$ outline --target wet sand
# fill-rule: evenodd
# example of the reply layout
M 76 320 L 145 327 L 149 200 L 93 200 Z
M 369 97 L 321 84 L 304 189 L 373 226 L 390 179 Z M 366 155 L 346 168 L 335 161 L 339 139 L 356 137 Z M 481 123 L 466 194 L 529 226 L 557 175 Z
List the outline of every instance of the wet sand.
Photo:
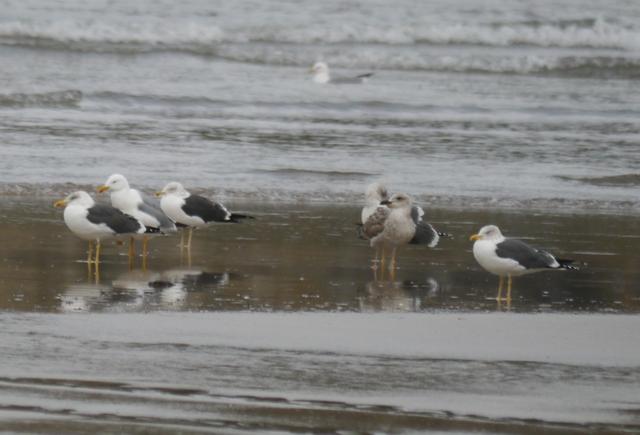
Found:
M 444 430 L 491 433 L 616 433 L 640 429 L 638 388 L 640 384 L 639 317 L 626 315 L 435 313 L 424 315 L 408 313 L 188 313 L 100 313 L 67 315 L 7 313 L 2 317 L 3 372 L 0 381 L 0 413 L 10 429 L 35 431 L 50 428 L 73 433 L 83 423 L 96 430 L 217 432 L 272 430 L 285 433 L 307 431 L 403 432 Z
M 230 204 L 232 209 L 253 214 L 257 220 L 239 225 L 221 225 L 195 232 L 190 266 L 176 246 L 179 236 L 153 239 L 148 271 L 128 268 L 125 248 L 106 244 L 99 281 L 86 273 L 85 244 L 69 233 L 49 198 L 26 203 L 15 198 L 2 201 L 0 240 L 0 343 L 3 362 L 0 372 L 0 420 L 7 431 L 75 433 L 85 431 L 159 433 L 243 433 L 269 430 L 279 433 L 318 431 L 469 433 L 615 433 L 640 430 L 640 337 L 640 283 L 637 217 L 540 212 L 536 213 L 448 209 L 430 210 L 430 221 L 454 237 L 442 241 L 437 249 L 414 246 L 401 250 L 396 280 L 376 280 L 368 264 L 373 252 L 354 233 L 359 208 L 329 205 Z M 498 281 L 475 265 L 468 236 L 485 223 L 499 224 L 507 235 L 518 236 L 583 264 L 581 271 L 542 273 L 516 279 L 512 304 L 497 304 L 494 298 Z

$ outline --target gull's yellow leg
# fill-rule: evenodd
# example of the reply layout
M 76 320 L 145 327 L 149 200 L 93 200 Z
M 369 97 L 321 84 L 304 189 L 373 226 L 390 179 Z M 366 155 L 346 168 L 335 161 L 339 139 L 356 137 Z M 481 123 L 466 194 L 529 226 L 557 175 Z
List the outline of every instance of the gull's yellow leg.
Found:
M 147 268 L 148 245 L 148 237 L 144 236 L 142 242 L 142 267 L 145 272 Z
M 135 239 L 132 237 L 131 236 L 129 240 L 129 244 L 128 253 L 129 257 L 134 257 L 135 255 Z
M 133 237 L 130 237 L 129 241 L 128 256 L 129 264 L 129 268 L 132 269 L 134 264 L 135 252 L 135 241 Z
M 380 280 L 383 280 L 384 278 L 385 262 L 385 249 L 384 244 L 381 248 L 381 254 L 379 266 L 380 270 Z
M 496 297 L 496 300 L 501 301 L 502 299 L 502 291 L 504 283 L 504 278 L 503 276 L 499 276 L 499 280 L 498 293 Z
M 186 248 L 190 250 L 191 248 L 191 244 L 193 232 L 193 228 L 191 227 L 189 227 L 189 234 L 187 243 Z
M 96 282 L 97 284 L 99 280 L 100 270 L 100 262 L 101 244 L 100 239 L 96 241 L 95 263 L 95 276 Z
M 100 261 L 101 245 L 101 241 L 97 239 L 96 244 L 95 260 L 94 262 L 96 266 L 96 269 L 99 265 Z
M 508 275 L 508 279 L 507 294 L 507 301 L 510 302 L 511 300 L 512 281 L 512 276 L 510 275 Z
M 91 267 L 93 260 L 93 241 L 89 239 L 88 244 L 88 249 L 87 270 L 87 279 L 90 280 L 92 275 L 92 265 Z
M 90 268 L 93 260 L 93 242 L 94 241 L 90 240 L 88 242 L 88 256 L 87 263 L 89 268 Z
M 389 267 L 391 271 L 392 270 L 396 268 L 396 255 L 397 247 L 393 247 L 392 250 L 390 263 Z
M 394 246 L 392 249 L 391 258 L 389 266 L 390 272 L 390 278 L 391 280 L 395 280 L 396 265 L 396 255 L 397 247 Z

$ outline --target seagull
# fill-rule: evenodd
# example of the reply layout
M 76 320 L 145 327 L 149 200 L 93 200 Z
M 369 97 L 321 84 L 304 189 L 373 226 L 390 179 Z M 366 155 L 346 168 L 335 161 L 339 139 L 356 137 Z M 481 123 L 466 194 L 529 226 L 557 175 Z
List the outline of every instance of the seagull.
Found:
M 386 187 L 382 183 L 375 182 L 368 186 L 365 192 L 365 205 L 362 210 L 361 215 L 362 226 L 367 220 L 377 209 L 382 201 L 388 200 L 390 196 Z M 413 204 L 411 210 L 411 216 L 417 226 L 422 222 L 425 214 L 424 210 L 420 206 Z M 448 235 L 445 233 L 436 232 L 434 246 L 438 243 L 439 236 Z M 424 224 L 432 228 L 430 224 Z
M 391 249 L 391 259 L 389 269 L 394 272 L 396 263 L 396 252 L 398 247 L 405 244 L 425 244 L 430 247 L 435 247 L 439 240 L 439 233 L 429 224 L 415 217 L 414 205 L 410 196 L 403 193 L 396 193 L 389 198 L 381 201 L 376 209 L 363 224 L 362 229 L 363 236 L 370 241 L 370 245 L 376 248 L 376 261 L 377 261 L 380 248 L 382 250 L 381 263 L 384 267 L 385 257 L 385 249 Z
M 55 207 L 60 208 L 64 207 L 64 220 L 66 225 L 76 236 L 89 242 L 88 259 L 88 265 L 95 264 L 97 276 L 99 265 L 101 244 L 101 240 L 117 238 L 145 233 L 146 228 L 140 221 L 133 217 L 124 213 L 118 209 L 105 204 L 96 204 L 92 197 L 85 191 L 77 191 L 54 203 Z M 96 245 L 95 258 L 92 258 L 94 240 Z
M 476 260 L 485 270 L 500 277 L 499 282 L 497 300 L 502 300 L 501 296 L 505 275 L 508 279 L 507 301 L 511 300 L 512 277 L 545 270 L 560 270 L 564 269 L 579 270 L 576 266 L 571 266 L 574 260 L 562 259 L 556 259 L 551 253 L 533 247 L 517 239 L 505 238 L 498 227 L 494 225 L 488 225 L 481 228 L 479 232 L 470 236 L 470 240 L 474 241 L 473 254 Z
M 430 247 L 435 247 L 438 243 L 441 236 L 450 236 L 446 233 L 440 232 L 434 229 L 432 225 L 422 220 L 425 214 L 423 208 L 412 203 L 410 215 L 416 227 L 415 235 L 409 243 L 412 244 L 426 244 Z M 369 185 L 365 192 L 365 205 L 361 212 L 361 224 L 359 224 L 359 234 L 362 238 L 369 239 L 363 233 L 363 228 L 369 217 L 375 213 L 379 207 L 386 207 L 381 203 L 388 200 L 389 196 L 387 188 L 381 183 L 376 182 Z M 378 256 L 378 252 L 376 252 L 376 260 Z
M 169 183 L 160 191 L 155 194 L 161 198 L 160 205 L 163 212 L 178 225 L 189 228 L 189 233 L 187 245 L 184 245 L 182 238 L 180 246 L 184 248 L 190 249 L 193 231 L 193 228 L 203 227 L 212 222 L 217 222 L 238 223 L 243 219 L 253 219 L 253 217 L 241 214 L 232 213 L 220 203 L 212 201 L 202 196 L 192 194 L 185 189 L 181 183 L 173 181 Z
M 144 196 L 137 190 L 131 188 L 126 178 L 120 174 L 113 174 L 107 180 L 104 185 L 97 187 L 99 194 L 110 190 L 110 194 L 112 206 L 134 217 L 144 224 L 147 230 L 142 236 L 143 246 L 143 267 L 146 266 L 146 260 L 148 252 L 148 240 L 150 236 L 160 234 L 167 234 L 176 232 L 176 227 L 169 217 L 167 217 L 161 209 L 158 202 L 155 198 Z M 130 240 L 129 253 L 131 259 L 134 252 L 133 244 L 135 239 L 131 238 Z
M 373 73 L 367 73 L 352 77 L 345 77 L 331 78 L 328 65 L 324 62 L 317 62 L 312 67 L 310 71 L 313 76 L 313 82 L 320 84 L 325 84 L 329 83 L 334 84 L 360 84 L 366 82 L 367 79 L 373 75 Z
M 380 205 L 381 201 L 389 200 L 389 196 L 387 188 L 381 183 L 376 182 L 371 184 L 366 188 L 365 193 L 365 205 L 361 212 L 361 223 L 364 224 L 367 220 L 377 209 Z

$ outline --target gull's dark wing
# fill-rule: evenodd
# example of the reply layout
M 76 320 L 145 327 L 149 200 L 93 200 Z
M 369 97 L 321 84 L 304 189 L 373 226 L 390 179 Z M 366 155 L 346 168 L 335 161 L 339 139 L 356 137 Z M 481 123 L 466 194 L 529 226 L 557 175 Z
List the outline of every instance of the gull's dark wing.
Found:
M 136 219 L 111 206 L 104 204 L 95 204 L 88 209 L 87 218 L 89 221 L 95 224 L 105 224 L 116 234 L 138 233 L 143 228 L 142 224 Z
M 496 255 L 502 258 L 509 258 L 514 260 L 527 269 L 533 269 L 556 268 L 560 267 L 554 256 L 547 252 L 533 247 L 517 239 L 506 239 L 496 245 Z

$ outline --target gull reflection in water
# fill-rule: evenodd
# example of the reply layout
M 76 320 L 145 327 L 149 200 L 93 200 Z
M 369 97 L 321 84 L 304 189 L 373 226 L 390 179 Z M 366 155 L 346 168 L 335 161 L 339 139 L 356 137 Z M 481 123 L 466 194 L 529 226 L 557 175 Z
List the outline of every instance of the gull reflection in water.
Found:
M 120 287 L 114 287 L 104 284 L 79 284 L 70 286 L 59 296 L 60 304 L 59 309 L 64 312 L 106 311 L 139 311 L 143 304 L 143 293 Z
M 125 272 L 112 281 L 111 285 L 87 283 L 70 285 L 59 297 L 60 303 L 59 309 L 64 312 L 103 311 L 139 311 L 153 309 L 180 309 L 186 306 L 188 292 L 206 292 L 229 284 L 230 276 L 227 272 L 221 273 L 213 273 L 200 270 L 188 269 L 173 269 L 162 272 L 136 270 Z
M 161 276 L 163 281 L 170 285 L 161 290 L 160 301 L 165 308 L 176 308 L 185 305 L 188 293 L 193 292 L 203 292 L 215 290 L 216 288 L 226 286 L 229 282 L 229 275 L 227 272 L 215 273 L 191 269 L 173 269 L 163 272 Z
M 411 312 L 420 311 L 427 308 L 429 300 L 433 299 L 438 296 L 440 289 L 438 282 L 434 278 L 428 277 L 424 282 L 404 281 L 370 281 L 366 285 L 359 293 L 358 297 L 359 307 L 361 311 L 374 311 Z
M 74 284 L 69 286 L 58 298 L 60 302 L 59 310 L 63 312 L 80 312 L 93 311 L 92 307 L 100 305 L 104 293 L 110 288 L 106 285 L 92 284 L 86 283 L 88 284 Z

